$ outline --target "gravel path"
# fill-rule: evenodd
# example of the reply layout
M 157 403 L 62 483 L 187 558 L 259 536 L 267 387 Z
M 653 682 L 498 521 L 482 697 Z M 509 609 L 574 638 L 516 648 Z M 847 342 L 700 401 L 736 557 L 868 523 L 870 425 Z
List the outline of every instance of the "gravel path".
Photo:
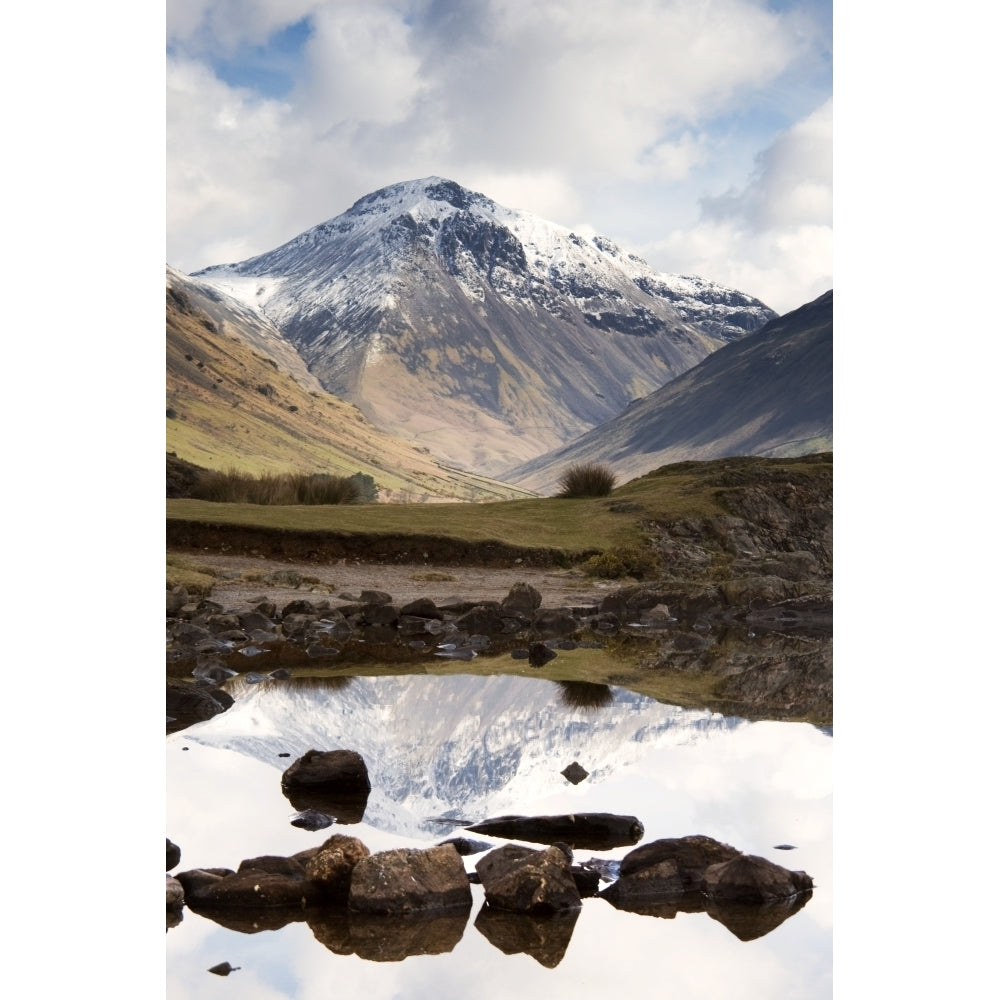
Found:
M 475 566 L 397 565 L 377 565 L 348 561 L 322 566 L 203 553 L 188 555 L 190 562 L 215 569 L 220 575 L 210 597 L 229 610 L 245 610 L 258 603 L 262 597 L 281 605 L 297 598 L 321 599 L 348 594 L 356 597 L 364 589 L 388 592 L 397 606 L 423 596 L 442 604 L 455 597 L 465 601 L 501 601 L 515 583 L 526 582 L 540 591 L 544 607 L 556 607 L 598 604 L 604 595 L 625 581 L 598 581 L 586 576 L 578 569 L 549 569 L 527 568 L 492 569 Z M 294 571 L 309 580 L 318 579 L 320 584 L 306 582 L 297 587 L 267 582 L 264 577 L 282 571 Z

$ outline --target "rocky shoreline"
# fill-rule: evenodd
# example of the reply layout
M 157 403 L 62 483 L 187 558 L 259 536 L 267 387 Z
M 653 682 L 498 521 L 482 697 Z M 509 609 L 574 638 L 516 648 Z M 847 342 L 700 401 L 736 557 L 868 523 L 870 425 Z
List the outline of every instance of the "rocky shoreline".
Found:
M 373 854 L 359 838 L 340 833 L 290 857 L 268 856 L 245 859 L 235 868 L 201 868 L 169 874 L 181 861 L 181 847 L 166 840 L 166 897 L 168 929 L 182 919 L 184 906 L 229 928 L 252 932 L 305 919 L 319 940 L 340 954 L 398 960 L 410 954 L 436 954 L 452 950 L 465 930 L 473 902 L 471 884 L 482 885 L 484 904 L 474 924 L 505 953 L 524 952 L 551 967 L 560 961 L 585 898 L 602 898 L 616 908 L 643 915 L 673 917 L 679 912 L 706 912 L 743 941 L 765 935 L 805 905 L 813 892 L 813 878 L 704 836 L 656 839 L 628 852 L 621 861 L 594 858 L 578 863 L 573 852 L 579 848 L 606 849 L 638 843 L 646 832 L 637 817 L 586 813 L 567 816 L 502 816 L 467 828 L 472 832 L 544 845 L 540 849 L 514 843 L 500 845 L 457 836 L 427 848 L 398 848 Z M 351 803 L 359 823 L 370 786 L 364 761 L 354 750 L 311 750 L 288 766 L 281 779 L 282 791 L 294 806 L 304 794 L 312 804 L 336 810 L 343 824 L 343 803 Z M 466 871 L 464 857 L 479 855 L 472 872 Z

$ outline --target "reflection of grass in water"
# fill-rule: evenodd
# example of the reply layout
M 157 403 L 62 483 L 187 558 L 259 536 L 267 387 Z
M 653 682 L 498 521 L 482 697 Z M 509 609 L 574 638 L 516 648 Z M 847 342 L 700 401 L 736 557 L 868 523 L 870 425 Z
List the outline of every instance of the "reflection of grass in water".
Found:
M 560 690 L 559 699 L 565 707 L 592 710 L 596 710 L 613 702 L 613 693 L 607 685 L 573 681 L 558 681 Z
M 282 682 L 284 686 L 299 691 L 340 691 L 345 689 L 355 680 L 354 675 L 327 675 L 323 676 L 309 675 L 307 676 L 295 676 Z

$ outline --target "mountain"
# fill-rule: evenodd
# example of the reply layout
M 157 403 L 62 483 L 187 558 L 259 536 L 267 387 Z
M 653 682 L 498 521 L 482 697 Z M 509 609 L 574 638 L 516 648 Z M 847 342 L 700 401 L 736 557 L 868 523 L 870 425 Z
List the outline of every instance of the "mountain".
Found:
M 242 301 L 280 331 L 326 390 L 355 404 L 372 424 L 425 446 L 444 461 L 493 476 L 575 438 L 697 364 L 714 351 L 758 328 L 776 315 L 756 299 L 701 279 L 661 274 L 601 236 L 584 236 L 521 211 L 508 209 L 453 182 L 434 177 L 392 185 L 360 199 L 346 213 L 313 228 L 270 252 L 239 263 L 206 268 L 195 277 Z
M 373 476 L 383 500 L 406 501 L 510 499 L 526 495 L 524 491 L 466 472 L 447 468 L 422 449 L 373 427 L 356 407 L 328 394 L 308 371 L 299 355 L 272 323 L 256 312 L 208 285 L 168 268 L 166 278 L 166 448 L 180 459 L 201 467 L 224 471 L 234 467 L 253 474 L 297 471 L 350 476 L 357 472 Z
M 555 492 L 562 471 L 572 464 L 599 463 L 612 467 L 623 482 L 667 464 L 687 460 L 707 460 L 737 455 L 792 457 L 832 449 L 832 364 L 833 290 L 806 305 L 770 322 L 756 332 L 723 347 L 682 376 L 627 408 L 623 413 L 567 445 L 508 471 L 508 481 L 541 493 Z

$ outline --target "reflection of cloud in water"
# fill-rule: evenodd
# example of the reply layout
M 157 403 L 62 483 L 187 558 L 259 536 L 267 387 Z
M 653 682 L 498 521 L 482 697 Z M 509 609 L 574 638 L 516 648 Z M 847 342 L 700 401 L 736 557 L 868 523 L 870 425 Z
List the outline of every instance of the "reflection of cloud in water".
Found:
M 315 743 L 335 742 L 363 752 L 375 786 L 390 786 L 417 817 L 427 789 L 436 790 L 433 760 L 463 760 L 500 758 L 516 741 L 522 752 L 508 783 L 489 793 L 482 816 L 516 811 L 528 814 L 598 811 L 636 814 L 646 827 L 645 841 L 700 832 L 814 876 L 818 888 L 806 907 L 766 936 L 745 944 L 707 914 L 681 914 L 669 921 L 617 911 L 602 899 L 586 899 L 558 967 L 550 970 L 526 954 L 504 955 L 473 927 L 483 894 L 474 886 L 474 906 L 462 938 L 448 955 L 410 957 L 398 963 L 368 962 L 324 949 L 303 924 L 248 936 L 226 931 L 190 913 L 167 934 L 169 1000 L 206 997 L 219 980 L 203 971 L 223 959 L 243 968 L 232 976 L 247 1000 L 327 1000 L 333 976 L 340 996 L 456 998 L 547 1000 L 561 992 L 581 999 L 660 992 L 664 965 L 670 967 L 670 993 L 674 1000 L 821 998 L 830 994 L 832 899 L 831 825 L 832 739 L 810 725 L 747 722 L 665 706 L 613 688 L 614 702 L 596 712 L 566 709 L 553 683 L 515 678 L 359 678 L 342 691 L 288 689 L 272 702 L 278 684 L 251 686 L 230 712 L 167 739 L 168 836 L 182 848 L 181 870 L 199 866 L 236 866 L 244 858 L 264 854 L 286 855 L 323 842 L 333 829 L 357 836 L 373 851 L 430 843 L 450 835 L 449 827 L 378 829 L 368 814 L 360 825 L 309 832 L 290 826 L 292 810 L 280 791 L 280 773 L 291 762 L 276 753 L 299 755 Z M 558 772 L 576 757 L 593 774 L 577 787 Z M 774 851 L 782 841 L 796 845 L 795 852 Z M 403 768 L 403 776 L 390 782 L 389 768 Z M 629 847 L 600 854 L 620 858 Z M 385 797 L 386 810 L 400 806 Z

